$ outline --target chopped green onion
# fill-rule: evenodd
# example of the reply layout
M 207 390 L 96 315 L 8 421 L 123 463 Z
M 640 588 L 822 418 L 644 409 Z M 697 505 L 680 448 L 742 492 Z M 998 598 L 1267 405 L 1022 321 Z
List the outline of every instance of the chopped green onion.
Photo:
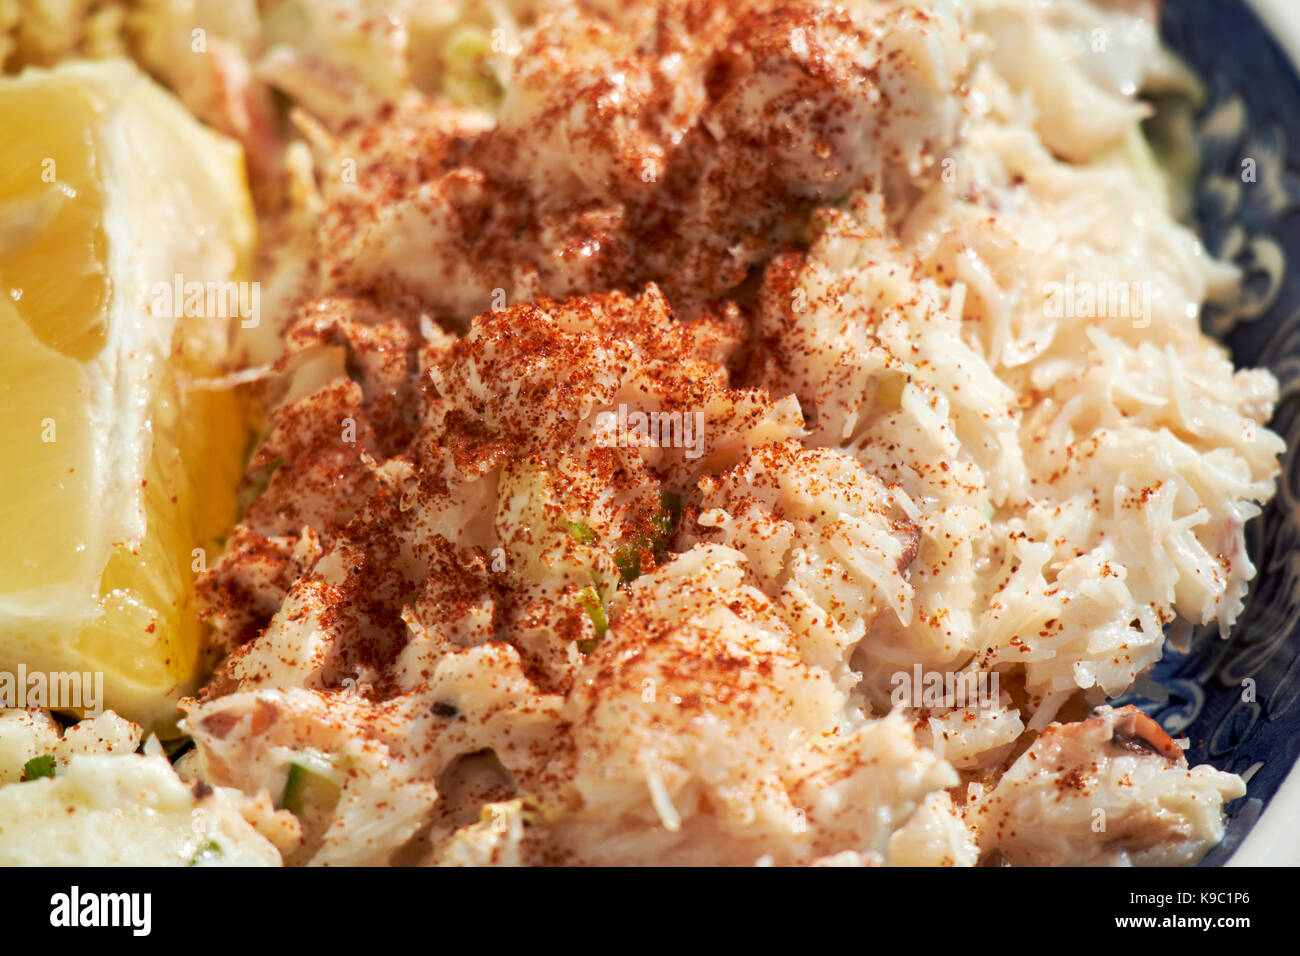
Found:
M 217 856 L 220 856 L 222 852 L 220 845 L 214 840 L 210 839 L 193 855 L 187 864 L 188 867 L 198 866 L 202 862 Z
M 666 554 L 668 542 L 677 531 L 682 516 L 683 506 L 681 497 L 674 492 L 664 491 L 660 493 L 660 510 L 653 520 L 654 534 L 637 534 L 616 552 L 614 559 L 623 583 L 630 583 L 642 574 L 642 556 L 644 552 L 651 552 L 657 564 L 661 562 Z
M 589 585 L 580 591 L 578 597 L 592 621 L 596 637 L 578 641 L 578 649 L 585 654 L 593 653 L 597 643 L 608 630 L 608 619 L 596 588 Z
M 584 523 L 580 522 L 570 522 L 568 525 L 568 532 L 574 539 L 583 544 L 588 544 L 594 542 L 597 536 L 593 529 Z
M 675 534 L 680 523 L 683 509 L 683 504 L 681 496 L 672 491 L 662 491 L 660 495 L 660 503 L 661 513 L 656 519 L 656 529 L 660 540 L 658 548 L 666 547 L 667 541 Z
M 487 31 L 475 26 L 464 26 L 457 29 L 449 38 L 444 49 L 444 61 L 443 92 L 459 105 L 494 110 L 504 93 L 504 88 L 491 63 L 492 41 Z
M 52 755 L 47 754 L 34 757 L 27 761 L 24 766 L 22 776 L 23 781 L 32 780 L 45 777 L 53 777 L 55 773 L 55 761 Z
M 615 562 L 620 574 L 621 581 L 626 584 L 635 580 L 641 573 L 641 560 L 640 556 L 642 536 L 638 536 L 634 541 L 620 548 L 615 555 Z
M 280 806 L 300 817 L 310 808 L 328 812 L 338 801 L 342 788 L 336 783 L 303 763 L 296 762 L 290 763 L 285 787 Z

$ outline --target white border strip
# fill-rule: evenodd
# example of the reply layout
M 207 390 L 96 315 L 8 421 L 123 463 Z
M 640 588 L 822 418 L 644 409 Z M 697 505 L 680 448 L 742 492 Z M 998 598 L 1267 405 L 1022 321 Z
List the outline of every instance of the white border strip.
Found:
M 1226 866 L 1300 866 L 1300 809 L 1300 765 L 1293 768 L 1241 845 L 1228 860 Z

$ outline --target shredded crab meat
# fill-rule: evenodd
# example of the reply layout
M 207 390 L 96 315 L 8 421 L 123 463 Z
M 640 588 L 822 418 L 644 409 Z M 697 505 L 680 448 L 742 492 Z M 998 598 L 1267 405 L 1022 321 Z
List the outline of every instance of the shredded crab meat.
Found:
M 262 388 L 271 411 L 245 483 L 246 513 L 198 587 L 220 665 L 185 713 L 204 772 L 220 785 L 275 795 L 304 748 L 346 773 L 338 803 L 308 818 L 291 862 L 923 865 L 1193 863 L 1222 836 L 1222 807 L 1243 792 L 1238 777 L 1196 766 L 1150 717 L 1128 707 L 1067 720 L 1130 688 L 1160 656 L 1172 621 L 1232 624 L 1253 574 L 1242 529 L 1272 494 L 1281 440 L 1265 427 L 1278 387 L 1267 371 L 1239 370 L 1198 328 L 1200 304 L 1236 280 L 1173 215 L 1141 145 L 1142 83 L 1170 74 L 1149 3 L 1005 0 L 592 3 L 511 3 L 494 52 L 484 10 L 453 26 L 398 19 L 359 36 L 353 61 L 330 57 L 328 43 L 282 43 L 249 74 L 222 66 L 220 109 L 256 141 L 258 97 L 272 88 L 290 99 L 300 140 L 284 152 L 286 212 L 270 226 L 296 237 L 271 258 L 273 347 Z M 894 689 L 915 673 L 989 678 L 987 700 L 895 699 Z M 409 86 L 418 44 L 433 35 L 470 57 Z M 1081 55 L 1094 29 L 1118 38 L 1112 58 Z M 450 94 L 481 79 L 474 103 Z

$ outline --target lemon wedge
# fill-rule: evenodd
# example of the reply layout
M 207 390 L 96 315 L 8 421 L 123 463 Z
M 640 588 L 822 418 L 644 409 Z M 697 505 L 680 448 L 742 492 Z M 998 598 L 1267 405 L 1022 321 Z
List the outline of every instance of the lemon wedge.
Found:
M 193 604 L 193 578 L 232 519 L 247 430 L 239 401 L 229 391 L 195 386 L 223 371 L 239 327 L 258 319 L 252 309 L 237 313 L 239 283 L 247 283 L 255 229 L 240 148 L 196 122 L 172 96 L 128 62 L 69 63 L 0 81 L 0 419 L 0 673 L 103 673 L 101 704 L 149 726 L 163 727 L 175 718 L 175 699 L 192 688 L 201 666 L 201 631 Z M 186 303 L 175 291 L 215 289 Z

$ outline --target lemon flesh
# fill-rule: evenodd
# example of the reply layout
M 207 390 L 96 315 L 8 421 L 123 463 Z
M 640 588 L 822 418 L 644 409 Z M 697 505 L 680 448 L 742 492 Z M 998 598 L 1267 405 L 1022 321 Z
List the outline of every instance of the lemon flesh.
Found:
M 247 282 L 255 230 L 239 146 L 198 124 L 173 97 L 127 62 L 67 63 L 0 81 L 0 361 L 0 672 L 103 672 L 105 706 L 153 727 L 174 720 L 176 698 L 192 689 L 200 667 L 201 631 L 193 605 L 193 579 L 233 516 L 247 428 L 237 398 L 228 391 L 194 386 L 224 370 L 241 317 L 220 306 L 190 316 L 170 292 L 178 285 Z

